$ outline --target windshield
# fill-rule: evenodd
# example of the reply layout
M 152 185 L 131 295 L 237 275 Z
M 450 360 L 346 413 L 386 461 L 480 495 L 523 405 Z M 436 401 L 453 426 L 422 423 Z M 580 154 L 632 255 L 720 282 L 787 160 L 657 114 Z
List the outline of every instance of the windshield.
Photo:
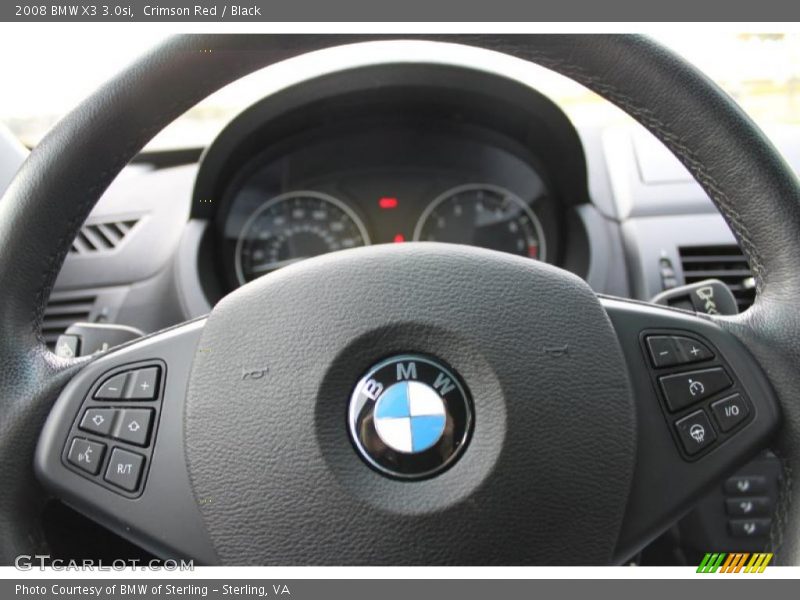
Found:
M 524 62 L 490 52 L 450 45 L 421 42 L 376 42 L 365 52 L 362 44 L 318 52 L 271 67 L 228 86 L 191 109 L 156 137 L 148 149 L 168 149 L 206 146 L 227 122 L 250 104 L 267 94 L 313 75 L 358 65 L 421 60 L 468 65 L 514 76 L 541 90 L 560 104 L 576 124 L 606 125 L 625 121 L 627 117 L 594 94 L 566 79 Z M 31 40 L 29 31 L 17 34 L 7 29 L 0 41 L 0 52 L 16 59 L 0 61 L 0 75 L 4 90 L 0 97 L 0 120 L 26 145 L 33 147 L 67 111 L 146 49 L 163 39 L 163 35 L 149 35 L 140 31 L 133 35 L 121 35 L 117 32 L 83 38 L 65 34 L 60 42 L 51 30 L 46 41 Z M 755 120 L 765 127 L 800 123 L 800 34 L 713 33 L 705 36 L 673 34 L 656 36 L 658 40 L 685 56 L 730 93 Z M 24 52 L 25 47 L 44 42 L 58 52 Z

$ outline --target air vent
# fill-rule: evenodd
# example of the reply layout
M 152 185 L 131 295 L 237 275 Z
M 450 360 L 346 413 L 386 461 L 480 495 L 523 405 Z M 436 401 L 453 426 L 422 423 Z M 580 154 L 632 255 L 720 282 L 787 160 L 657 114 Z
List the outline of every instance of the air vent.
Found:
M 43 335 L 48 347 L 53 348 L 58 337 L 72 324 L 79 321 L 88 321 L 97 299 L 96 295 L 79 295 L 68 297 L 51 297 L 45 309 L 42 330 Z
M 106 252 L 112 250 L 121 244 L 124 239 L 138 222 L 138 218 L 128 220 L 114 221 L 85 224 L 78 233 L 70 249 L 71 254 L 83 255 L 100 252 Z
M 747 260 L 737 245 L 726 245 L 722 246 L 696 246 L 679 248 L 686 285 L 706 279 L 712 278 L 721 280 L 729 286 L 737 300 L 739 310 L 743 311 L 752 304 L 755 296 L 755 287 L 753 278 Z

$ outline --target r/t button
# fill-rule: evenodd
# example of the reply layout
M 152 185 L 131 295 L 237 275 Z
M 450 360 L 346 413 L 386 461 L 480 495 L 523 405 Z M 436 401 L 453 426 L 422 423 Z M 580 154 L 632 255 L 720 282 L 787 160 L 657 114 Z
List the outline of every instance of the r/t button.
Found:
M 105 480 L 112 484 L 125 490 L 131 492 L 135 491 L 138 486 L 145 459 L 141 455 L 118 448 L 114 448 L 105 474 Z

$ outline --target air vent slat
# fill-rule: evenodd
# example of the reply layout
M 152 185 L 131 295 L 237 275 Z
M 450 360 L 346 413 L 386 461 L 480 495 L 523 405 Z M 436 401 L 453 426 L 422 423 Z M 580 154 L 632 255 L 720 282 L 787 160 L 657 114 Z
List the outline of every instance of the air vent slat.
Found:
M 60 335 L 71 325 L 76 322 L 89 321 L 97 299 L 96 295 L 88 294 L 55 296 L 49 300 L 44 312 L 42 327 L 42 334 L 47 345 L 52 349 Z
M 94 249 L 82 234 L 83 233 L 79 233 L 74 240 L 70 252 L 80 254 L 93 251 Z
M 96 299 L 96 295 L 83 295 L 79 296 L 75 295 L 76 296 L 62 297 L 51 297 L 48 302 L 46 310 L 52 307 L 73 305 L 77 303 L 90 304 L 94 303 Z
M 48 318 L 43 326 L 43 330 L 47 329 L 48 331 L 57 330 L 61 330 L 62 332 L 71 325 L 76 322 L 85 320 L 87 318 L 87 314 L 83 313 L 75 313 L 69 314 L 60 315 L 56 318 Z
M 687 272 L 685 266 L 684 269 L 685 273 L 691 273 L 691 276 L 697 279 L 705 279 L 723 276 L 724 277 L 736 278 L 738 280 L 742 280 L 752 275 L 749 269 L 734 269 L 718 268 L 720 269 L 709 268 L 706 264 L 704 267 Z
M 97 250 L 97 248 L 93 242 L 86 236 L 84 231 L 82 229 L 76 237 L 75 240 L 79 247 L 85 248 L 85 252 L 93 252 Z
M 125 239 L 133 228 L 138 223 L 138 219 L 128 219 L 120 221 L 111 221 L 85 224 L 78 233 L 70 250 L 71 254 L 83 255 L 110 251 L 118 247 Z
M 726 245 L 724 246 L 707 246 L 685 247 L 679 248 L 685 283 L 689 284 L 708 279 L 719 279 L 728 285 L 736 298 L 740 310 L 744 310 L 750 306 L 754 300 L 755 294 L 751 281 L 752 275 L 748 262 L 737 245 Z
M 48 306 L 45 310 L 44 317 L 56 317 L 64 315 L 81 314 L 88 314 L 93 309 L 93 302 L 83 304 L 79 303 L 66 305 L 60 305 Z
M 113 223 L 109 224 L 101 224 L 103 223 L 97 225 L 97 227 L 102 233 L 105 237 L 110 243 L 112 247 L 116 247 L 121 240 L 124 236 L 124 233 L 120 232 L 114 225 Z
M 746 264 L 742 256 L 702 255 L 696 256 L 682 256 L 682 262 L 685 264 L 706 263 L 710 262 L 720 264 L 730 263 L 739 264 Z
M 85 236 L 97 250 L 107 249 L 111 247 L 110 242 L 97 230 L 96 226 L 83 227 L 82 232 Z

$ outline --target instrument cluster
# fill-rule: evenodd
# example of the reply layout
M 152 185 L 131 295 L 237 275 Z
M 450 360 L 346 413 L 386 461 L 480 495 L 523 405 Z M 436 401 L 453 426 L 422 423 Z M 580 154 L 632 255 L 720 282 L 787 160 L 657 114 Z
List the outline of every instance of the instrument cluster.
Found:
M 423 242 L 439 242 L 472 245 L 548 262 L 558 262 L 559 232 L 558 206 L 536 157 L 485 132 L 439 129 L 429 122 L 403 125 L 367 124 L 361 130 L 322 135 L 278 152 L 273 149 L 256 156 L 233 177 L 224 200 L 227 210 L 221 224 L 224 270 L 232 289 L 290 264 L 323 254 L 371 244 Z

